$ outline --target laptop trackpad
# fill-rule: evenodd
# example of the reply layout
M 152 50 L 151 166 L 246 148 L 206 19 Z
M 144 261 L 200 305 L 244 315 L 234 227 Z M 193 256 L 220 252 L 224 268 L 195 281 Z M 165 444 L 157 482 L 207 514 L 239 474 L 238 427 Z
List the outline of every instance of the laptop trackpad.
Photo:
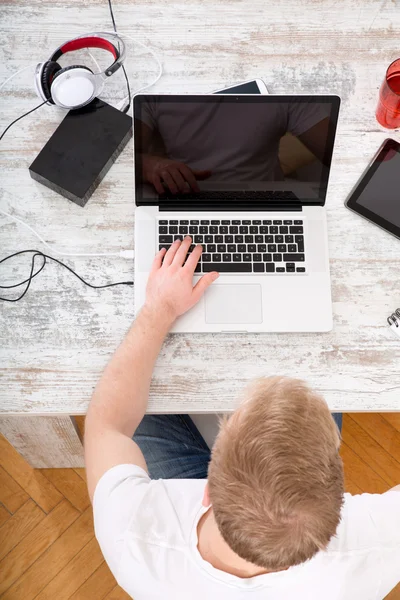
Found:
M 262 292 L 260 284 L 246 284 L 240 285 L 230 284 L 213 284 L 205 294 L 205 310 L 206 322 L 212 324 L 255 324 L 262 323 Z

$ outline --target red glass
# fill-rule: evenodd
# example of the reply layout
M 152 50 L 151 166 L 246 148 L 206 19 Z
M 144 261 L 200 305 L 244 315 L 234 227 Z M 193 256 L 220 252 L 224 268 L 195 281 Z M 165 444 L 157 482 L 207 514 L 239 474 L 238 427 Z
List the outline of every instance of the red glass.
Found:
M 400 127 L 400 59 L 397 59 L 388 67 L 385 78 L 380 89 L 379 101 L 376 113 L 377 120 L 384 128 L 394 129 Z

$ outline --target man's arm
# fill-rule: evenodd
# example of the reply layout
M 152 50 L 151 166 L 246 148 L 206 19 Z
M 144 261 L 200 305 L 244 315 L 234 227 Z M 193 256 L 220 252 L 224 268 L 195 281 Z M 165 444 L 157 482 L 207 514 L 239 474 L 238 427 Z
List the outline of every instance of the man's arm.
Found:
M 146 411 L 152 372 L 164 339 L 176 318 L 191 308 L 200 299 L 206 288 L 219 276 L 215 272 L 204 275 L 193 288 L 194 271 L 202 250 L 201 245 L 196 247 L 185 263 L 188 250 L 192 240 L 188 237 L 182 242 L 176 241 L 166 253 L 164 248 L 156 255 L 146 290 L 146 302 L 125 338 L 110 361 L 94 391 L 85 422 L 85 462 L 88 487 L 91 500 L 97 483 L 103 474 L 113 466 L 126 463 L 135 464 L 147 470 L 144 458 L 137 444 L 131 439 Z

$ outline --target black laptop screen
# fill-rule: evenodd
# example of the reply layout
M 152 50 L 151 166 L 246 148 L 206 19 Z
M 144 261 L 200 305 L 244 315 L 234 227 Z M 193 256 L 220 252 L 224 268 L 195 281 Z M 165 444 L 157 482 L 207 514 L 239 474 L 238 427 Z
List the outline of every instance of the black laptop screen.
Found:
M 306 204 L 324 204 L 326 195 L 340 100 L 335 96 L 237 96 L 233 95 L 187 96 L 139 95 L 134 100 L 135 186 L 137 205 L 181 200 L 185 204 L 192 201 L 211 200 L 218 206 L 219 200 L 280 201 L 294 200 Z

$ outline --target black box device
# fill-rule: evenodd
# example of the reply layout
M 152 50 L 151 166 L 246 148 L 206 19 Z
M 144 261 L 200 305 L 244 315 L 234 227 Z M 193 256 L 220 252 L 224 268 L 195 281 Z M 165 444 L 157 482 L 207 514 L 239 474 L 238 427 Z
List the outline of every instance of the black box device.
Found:
M 101 100 L 96 99 L 90 104 L 80 109 L 69 112 L 29 168 L 31 177 L 81 206 L 84 206 L 92 194 L 132 136 L 132 119 L 128 116 Z

